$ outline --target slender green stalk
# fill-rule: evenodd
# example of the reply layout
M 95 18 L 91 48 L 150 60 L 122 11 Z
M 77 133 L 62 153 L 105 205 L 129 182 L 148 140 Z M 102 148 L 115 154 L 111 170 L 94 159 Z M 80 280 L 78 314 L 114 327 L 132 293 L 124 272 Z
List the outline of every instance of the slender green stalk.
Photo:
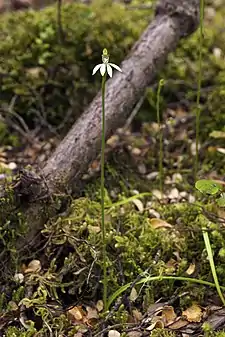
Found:
M 218 294 L 223 304 L 224 306 L 225 304 L 225 299 L 222 293 L 221 288 L 219 284 L 219 283 L 215 267 L 212 251 L 208 234 L 208 233 L 203 227 L 203 236 L 205 244 L 205 245 L 207 252 L 210 265 L 212 274 L 213 276 L 214 281 Z
M 107 307 L 107 282 L 108 284 L 107 275 L 107 260 L 106 239 L 105 216 L 105 189 L 104 185 L 105 171 L 105 90 L 107 73 L 111 78 L 113 74 L 113 68 L 118 71 L 122 72 L 120 67 L 113 63 L 109 63 L 109 56 L 108 52 L 106 48 L 104 48 L 102 54 L 102 63 L 95 66 L 92 72 L 92 75 L 95 75 L 98 70 L 99 70 L 102 77 L 102 127 L 101 162 L 101 189 L 100 187 L 101 195 L 101 224 L 102 244 L 103 266 L 103 295 L 104 311 Z
M 213 283 L 199 279 L 191 278 L 187 277 L 173 276 L 163 276 L 159 275 L 161 276 L 148 276 L 142 279 L 136 283 L 137 285 L 149 282 L 156 281 L 170 280 L 177 281 L 189 282 L 203 285 L 212 287 L 216 287 L 217 286 Z M 116 291 L 111 295 L 108 301 L 108 309 L 115 300 L 132 285 L 132 282 L 129 283 L 122 286 Z M 219 287 L 224 290 L 225 290 L 225 287 L 221 287 L 223 286 Z
M 106 311 L 107 303 L 107 265 L 106 244 L 106 238 L 105 217 L 105 189 L 104 185 L 105 163 L 105 92 L 106 76 L 106 72 L 102 78 L 102 133 L 101 154 L 101 223 L 102 243 L 103 265 L 103 298 L 104 308 Z
M 106 209 L 107 207 L 107 213 L 110 213 L 114 208 L 119 206 L 124 205 L 136 199 L 141 198 L 145 196 L 152 196 L 152 193 L 150 192 L 142 192 L 144 193 L 140 193 L 132 196 L 133 197 L 126 198 L 117 202 L 113 203 L 110 204 L 105 206 Z
M 197 179 L 198 166 L 199 158 L 199 139 L 200 119 L 201 110 L 200 103 L 201 90 L 202 82 L 202 58 L 203 40 L 204 36 L 203 32 L 204 12 L 204 0 L 200 0 L 200 28 L 199 49 L 199 60 L 198 79 L 197 88 L 196 109 L 196 145 L 196 150 L 195 159 L 194 172 L 195 182 Z
M 160 120 L 160 98 L 161 90 L 164 84 L 164 80 L 162 78 L 159 82 L 157 93 L 157 100 L 156 104 L 157 114 L 157 121 L 159 129 L 159 176 L 159 183 L 161 195 L 163 196 L 163 133 Z

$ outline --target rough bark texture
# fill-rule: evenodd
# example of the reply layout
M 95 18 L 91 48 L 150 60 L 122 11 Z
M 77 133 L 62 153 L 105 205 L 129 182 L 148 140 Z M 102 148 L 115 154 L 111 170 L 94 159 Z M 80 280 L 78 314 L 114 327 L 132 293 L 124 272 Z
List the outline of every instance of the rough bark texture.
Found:
M 199 0 L 160 0 L 157 5 L 155 18 L 142 35 L 139 40 L 134 46 L 127 58 L 121 63 L 122 73 L 116 72 L 112 79 L 107 81 L 105 105 L 106 103 L 106 138 L 115 131 L 118 127 L 122 126 L 136 103 L 144 92 L 145 88 L 151 83 L 158 70 L 164 63 L 169 53 L 174 50 L 181 38 L 190 34 L 197 28 L 199 19 Z M 85 172 L 90 163 L 100 151 L 101 140 L 101 93 L 99 93 L 87 109 L 71 129 L 67 135 L 52 155 L 48 161 L 42 172 L 48 185 L 50 192 L 55 193 L 68 191 L 69 187 L 78 181 Z M 43 220 L 39 215 L 41 206 L 36 204 L 27 209 L 27 216 L 30 229 L 28 236 L 29 242 L 39 230 L 43 224 Z
M 184 37 L 189 35 L 196 30 L 197 27 L 199 23 L 199 9 L 200 5 L 199 0 L 160 0 L 157 5 L 156 8 L 156 15 L 168 15 L 177 18 L 179 23 L 180 29 L 180 37 Z
M 147 28 L 139 40 L 134 46 L 127 58 L 123 61 L 121 67 L 123 72 L 115 74 L 113 78 L 107 81 L 105 105 L 106 103 L 106 139 L 117 127 L 122 126 L 137 101 L 143 93 L 146 87 L 151 83 L 159 68 L 165 61 L 168 55 L 176 46 L 181 37 L 186 36 L 193 32 L 196 28 L 198 24 L 198 15 L 199 9 L 198 0 L 160 0 L 156 8 L 156 15 L 155 19 Z M 58 189 L 62 191 L 73 182 L 77 181 L 85 171 L 88 165 L 96 156 L 99 152 L 100 148 L 101 122 L 101 93 L 99 93 L 85 112 L 71 129 L 68 134 L 55 151 L 44 169 L 44 174 L 52 190 Z

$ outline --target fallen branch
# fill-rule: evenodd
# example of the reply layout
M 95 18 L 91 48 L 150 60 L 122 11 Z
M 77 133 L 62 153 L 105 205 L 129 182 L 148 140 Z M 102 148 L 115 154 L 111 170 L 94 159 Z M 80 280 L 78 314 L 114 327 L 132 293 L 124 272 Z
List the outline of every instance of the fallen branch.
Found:
M 127 57 L 122 63 L 121 67 L 123 72 L 115 74 L 113 78 L 107 81 L 105 102 L 106 110 L 106 138 L 110 136 L 117 128 L 123 126 L 126 120 L 138 101 L 144 94 L 146 87 L 150 85 L 158 71 L 163 65 L 169 53 L 174 50 L 181 38 L 189 35 L 197 29 L 199 18 L 199 0 L 160 0 L 156 8 L 156 13 L 155 18 L 144 32 Z M 99 153 L 101 144 L 101 94 L 99 93 L 83 114 L 76 122 L 67 135 L 59 145 L 48 161 L 43 170 L 42 174 L 48 186 L 50 196 L 56 193 L 64 194 L 79 182 L 82 176 L 86 171 L 88 166 Z M 50 215 L 57 213 L 58 207 L 52 207 L 51 199 L 47 199 L 43 209 L 43 202 L 39 201 L 28 204 L 25 214 L 29 228 L 27 237 L 19 241 L 18 246 L 23 246 L 24 242 L 30 242 L 41 229 L 44 223 Z M 42 184 L 41 188 L 45 189 L 45 184 Z M 52 210 L 46 213 L 46 209 Z M 45 194 L 39 191 L 40 195 Z

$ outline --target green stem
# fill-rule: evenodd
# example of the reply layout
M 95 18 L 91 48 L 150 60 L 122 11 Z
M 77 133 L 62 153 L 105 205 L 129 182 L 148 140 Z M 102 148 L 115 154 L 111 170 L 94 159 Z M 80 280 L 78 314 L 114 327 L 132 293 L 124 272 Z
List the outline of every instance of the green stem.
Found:
M 199 49 L 199 64 L 198 79 L 197 88 L 196 109 L 197 107 L 196 116 L 196 152 L 195 159 L 194 172 L 195 182 L 197 179 L 198 166 L 199 158 L 199 139 L 200 119 L 200 115 L 201 111 L 200 102 L 201 91 L 202 81 L 202 58 L 203 40 L 204 36 L 203 31 L 204 11 L 204 0 L 200 0 L 200 28 Z
M 147 276 L 136 283 L 137 285 L 149 282 L 158 281 L 168 280 L 177 281 L 189 282 L 203 285 L 206 286 L 215 287 L 217 286 L 213 283 L 199 279 L 191 278 L 187 277 L 173 276 Z M 111 295 L 108 301 L 108 309 L 116 299 L 132 285 L 132 282 L 129 283 L 122 286 L 116 291 Z M 225 290 L 225 287 L 221 287 L 221 289 Z
M 224 306 L 225 304 L 225 300 L 220 287 L 218 279 L 214 262 L 213 255 L 212 251 L 208 234 L 208 233 L 203 227 L 203 236 L 205 244 L 205 245 L 207 252 L 210 265 L 212 274 L 213 276 L 214 281 L 218 294 Z
M 105 190 L 104 186 L 105 160 L 105 91 L 106 77 L 106 73 L 102 78 L 102 133 L 101 154 L 101 223 L 102 243 L 103 265 L 103 298 L 104 308 L 106 311 L 107 305 L 107 265 L 106 244 L 106 238 L 105 217 Z
M 164 84 L 164 80 L 162 78 L 159 82 L 157 93 L 157 101 L 156 105 L 157 113 L 157 121 L 159 129 L 159 177 L 159 181 L 161 196 L 163 196 L 163 133 L 160 120 L 160 98 L 161 88 L 162 88 Z

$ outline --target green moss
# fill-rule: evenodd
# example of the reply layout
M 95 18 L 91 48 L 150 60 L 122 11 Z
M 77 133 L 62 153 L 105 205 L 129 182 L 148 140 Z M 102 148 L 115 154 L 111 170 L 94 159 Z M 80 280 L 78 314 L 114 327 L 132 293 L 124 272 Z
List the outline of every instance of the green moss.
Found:
M 204 336 L 209 337 L 225 337 L 225 332 L 224 330 L 215 332 L 214 330 L 213 332 L 213 327 L 208 322 L 204 322 L 202 326 L 202 328 L 204 332 Z
M 137 11 L 128 11 L 122 6 L 107 1 L 104 6 L 97 1 L 91 7 L 79 4 L 64 4 L 62 10 L 62 24 L 64 35 L 63 42 L 59 38 L 55 7 L 49 7 L 39 12 L 29 11 L 4 15 L 1 20 L 0 27 L 0 72 L 4 75 L 0 77 L 1 95 L 0 104 L 7 107 L 12 99 L 16 95 L 14 111 L 23 117 L 30 127 L 34 127 L 35 120 L 42 124 L 41 118 L 47 119 L 48 122 L 55 126 L 59 125 L 65 118 L 65 112 L 72 108 L 73 112 L 67 119 L 64 126 L 66 130 L 71 123 L 76 119 L 86 105 L 99 89 L 99 79 L 91 76 L 93 67 L 101 61 L 101 52 L 104 47 L 109 50 L 113 62 L 120 63 L 123 59 L 149 20 L 149 12 Z
M 150 224 L 147 213 L 141 214 L 135 210 L 133 204 L 124 204 L 121 215 L 118 207 L 107 214 L 106 220 L 107 232 L 108 272 L 109 290 L 111 294 L 123 284 L 134 281 L 139 275 L 150 269 L 152 275 L 166 274 L 183 275 L 190 264 L 194 261 L 198 266 L 200 278 L 211 281 L 211 275 L 207 257 L 204 253 L 204 244 L 201 231 L 201 224 L 199 218 L 200 208 L 186 204 L 162 206 L 158 205 L 152 206 L 160 213 L 162 218 L 172 224 L 172 230 L 156 230 Z M 95 286 L 95 276 L 102 267 L 100 226 L 101 222 L 100 203 L 92 201 L 87 198 L 79 198 L 72 203 L 70 214 L 65 218 L 61 218 L 49 223 L 44 231 L 44 235 L 52 237 L 46 253 L 50 257 L 57 256 L 57 251 L 63 246 L 63 253 L 53 262 L 63 283 L 74 280 L 71 273 L 76 274 L 76 282 L 70 288 L 70 292 L 74 294 L 85 286 L 86 280 L 89 274 L 89 290 Z M 174 291 L 174 284 L 166 281 L 163 286 L 155 284 L 153 288 L 148 288 L 148 297 L 157 298 L 161 295 L 167 296 Z M 174 252 L 180 255 L 180 260 L 175 269 L 171 269 L 167 263 L 174 257 Z M 219 241 L 213 235 L 212 244 L 218 252 L 218 260 L 221 255 L 219 252 L 221 248 L 221 236 Z M 202 299 L 204 295 L 204 288 L 199 287 L 196 293 L 196 299 Z M 160 251 L 160 256 L 156 263 L 156 256 Z M 218 266 L 223 265 L 222 256 Z M 82 273 L 77 272 L 86 266 Z M 91 274 L 89 268 L 93 268 Z
M 25 330 L 26 329 L 21 329 L 14 327 L 9 327 L 6 332 L 6 337 L 30 337 L 34 336 L 35 332 L 37 332 L 37 330 L 33 327 L 29 328 Z
M 171 224 L 171 228 L 154 229 L 149 220 L 148 212 L 141 213 L 137 211 L 132 203 L 124 203 L 123 207 L 117 207 L 106 213 L 107 243 L 107 264 L 109 296 L 125 284 L 132 282 L 142 275 L 165 275 L 184 276 L 188 267 L 191 263 L 195 263 L 198 273 L 195 277 L 212 282 L 212 277 L 202 237 L 201 228 L 208 220 L 200 216 L 201 208 L 196 205 L 185 204 L 167 205 L 152 204 L 152 208 L 159 212 L 162 218 Z M 26 281 L 33 287 L 33 291 L 29 298 L 23 296 L 24 287 L 20 285 L 14 285 L 14 289 L 8 297 L 1 300 L 3 311 L 7 310 L 9 301 L 19 302 L 25 305 L 27 310 L 35 313 L 34 322 L 37 318 L 46 321 L 53 331 L 58 331 L 56 327 L 56 320 L 60 321 L 59 316 L 52 318 L 52 313 L 47 308 L 49 301 L 55 300 L 59 306 L 68 307 L 79 299 L 82 304 L 85 298 L 95 302 L 102 297 L 102 287 L 101 283 L 102 275 L 102 247 L 100 227 L 101 223 L 101 204 L 86 197 L 73 200 L 67 215 L 50 219 L 42 233 L 47 243 L 41 252 L 41 257 L 37 251 L 35 258 L 42 258 L 45 264 L 39 273 L 28 275 Z M 182 293 L 187 292 L 192 295 L 182 296 L 181 307 L 185 307 L 194 300 L 202 304 L 206 294 L 206 288 L 202 286 L 165 280 L 160 282 L 155 281 L 144 285 L 134 285 L 138 295 L 134 305 L 143 304 L 147 307 L 161 297 L 168 298 L 176 292 Z M 219 279 L 224 279 L 224 259 L 220 249 L 224 247 L 225 238 L 217 225 L 209 222 L 210 237 Z M 118 311 L 111 318 L 113 323 L 127 322 L 127 309 L 122 305 Z M 70 322 L 65 318 L 61 320 L 61 332 L 66 330 L 66 334 L 72 328 Z M 48 328 L 44 324 L 43 333 Z
M 169 331 L 166 329 L 162 329 L 156 328 L 158 329 L 154 329 L 151 334 L 151 337 L 174 337 L 177 335 L 174 332 L 170 331 Z
M 34 127 L 37 120 L 42 123 L 40 119 L 40 115 L 54 126 L 59 125 L 64 119 L 66 111 L 73 107 L 73 113 L 67 119 L 64 125 L 65 132 L 99 89 L 99 79 L 91 76 L 94 65 L 99 63 L 101 50 L 105 47 L 110 51 L 113 62 L 120 63 L 124 58 L 135 41 L 148 23 L 154 11 L 128 10 L 117 4 L 109 2 L 96 2 L 90 6 L 78 4 L 64 4 L 62 12 L 63 41 L 59 38 L 55 7 L 49 7 L 39 12 L 30 11 L 3 15 L 0 25 L 0 35 L 1 39 L 0 48 L 0 71 L 3 76 L 0 77 L 1 93 L 1 105 L 7 107 L 16 94 L 14 110 L 24 118 L 30 127 Z M 224 104 L 225 100 L 224 88 L 225 78 L 225 69 L 223 58 L 216 57 L 213 52 L 214 48 L 220 48 L 223 56 L 225 52 L 225 35 L 223 29 L 224 8 L 217 10 L 215 17 L 211 19 L 206 18 L 205 22 L 204 35 L 202 84 L 203 88 L 201 96 L 202 110 L 202 125 L 201 134 L 205 139 L 212 129 L 222 129 L 225 122 Z M 182 40 L 176 51 L 170 54 L 166 65 L 160 73 L 157 79 L 164 78 L 168 83 L 163 88 L 161 96 L 162 107 L 171 102 L 186 102 L 190 111 L 194 110 L 196 98 L 196 73 L 198 69 L 198 31 L 186 40 Z M 149 91 L 142 110 L 137 116 L 142 120 L 148 121 L 155 117 L 156 103 L 156 91 Z M 10 144 L 15 141 L 9 140 Z
M 201 121 L 201 134 L 202 139 L 208 138 L 210 132 L 215 129 L 224 130 L 225 118 L 225 111 L 224 107 L 225 97 L 224 85 L 225 81 L 225 67 L 224 63 L 225 45 L 225 34 L 223 30 L 223 20 L 225 11 L 222 7 L 216 11 L 215 16 L 211 19 L 205 18 L 204 27 L 204 37 L 202 53 L 203 58 L 202 75 L 201 110 L 202 110 Z M 161 94 L 161 106 L 162 110 L 170 103 L 180 106 L 185 106 L 190 112 L 195 112 L 197 87 L 196 75 L 199 67 L 198 63 L 199 53 L 198 47 L 199 39 L 199 33 L 198 31 L 187 39 L 181 40 L 177 49 L 169 55 L 166 64 L 157 76 L 157 81 L 163 78 L 166 82 Z M 146 121 L 152 120 L 152 116 L 156 116 L 156 96 L 157 88 L 148 90 L 147 98 L 148 104 L 143 104 L 143 109 L 137 118 Z M 220 48 L 221 57 L 216 56 L 214 52 L 216 48 Z
M 18 141 L 18 137 L 14 134 L 13 134 L 9 131 L 8 127 L 4 122 L 0 121 L 0 143 L 3 145 L 8 145 L 17 146 L 19 144 Z
M 213 337 L 225 337 L 225 331 L 218 331 L 220 332 L 215 332 L 210 335 L 210 337 L 212 336 Z

